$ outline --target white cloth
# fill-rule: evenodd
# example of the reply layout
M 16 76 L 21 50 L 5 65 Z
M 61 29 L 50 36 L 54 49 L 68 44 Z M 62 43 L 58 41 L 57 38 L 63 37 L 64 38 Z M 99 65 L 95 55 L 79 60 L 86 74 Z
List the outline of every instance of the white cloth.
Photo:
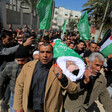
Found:
M 64 56 L 57 58 L 56 62 L 62 70 L 63 71 L 63 75 L 64 74 L 68 77 L 69 77 L 71 81 L 75 81 L 79 80 L 83 78 L 83 76 L 85 69 L 85 64 L 80 58 L 71 56 Z M 66 61 L 68 61 L 68 60 L 73 62 L 78 66 L 79 70 L 79 72 L 77 76 L 67 70 L 66 65 Z
M 38 54 L 39 54 L 39 51 L 35 51 L 34 50 L 33 55 Z

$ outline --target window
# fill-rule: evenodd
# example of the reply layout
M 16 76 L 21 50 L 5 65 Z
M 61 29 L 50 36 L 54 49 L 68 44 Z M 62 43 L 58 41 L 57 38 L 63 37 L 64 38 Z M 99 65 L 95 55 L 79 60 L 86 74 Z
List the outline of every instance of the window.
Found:
M 68 16 L 68 14 L 65 14 L 65 16 Z
M 55 16 L 54 20 L 56 21 L 57 19 Z
M 56 10 L 55 14 L 57 15 L 58 13 Z

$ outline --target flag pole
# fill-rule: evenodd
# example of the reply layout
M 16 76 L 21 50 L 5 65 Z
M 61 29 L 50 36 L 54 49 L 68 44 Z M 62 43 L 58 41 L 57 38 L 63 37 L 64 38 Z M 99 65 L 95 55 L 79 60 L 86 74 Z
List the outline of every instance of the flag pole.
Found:
M 45 34 L 45 28 L 43 32 L 43 38 Z

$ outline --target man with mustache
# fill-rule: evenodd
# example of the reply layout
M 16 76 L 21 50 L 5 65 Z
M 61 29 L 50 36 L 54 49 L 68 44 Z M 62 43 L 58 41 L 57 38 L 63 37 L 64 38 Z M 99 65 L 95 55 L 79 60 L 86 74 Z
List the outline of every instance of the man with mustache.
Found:
M 62 88 L 71 93 L 75 93 L 77 90 L 77 84 L 69 80 L 63 73 L 62 75 L 62 70 L 58 67 L 54 67 L 53 60 L 53 47 L 49 44 L 47 43 L 43 43 L 45 44 L 40 45 L 39 50 L 39 61 L 35 60 L 28 63 L 23 67 L 16 81 L 15 93 L 14 100 L 14 106 L 13 106 L 16 111 L 17 112 L 62 112 L 63 105 L 63 101 Z
M 80 87 L 80 89 L 78 89 L 78 92 L 74 94 L 67 94 L 67 96 L 65 100 L 64 106 L 66 111 L 69 112 L 92 112 L 92 110 L 90 108 L 96 99 L 99 98 L 100 102 L 103 104 L 104 108 L 107 112 L 111 112 L 112 110 L 112 99 L 111 99 L 109 94 L 106 88 L 106 80 L 104 76 L 100 73 L 100 71 L 102 67 L 104 62 L 104 58 L 102 54 L 98 53 L 92 53 L 89 57 L 87 63 L 87 67 L 85 71 L 83 79 L 80 80 L 80 82 L 77 82 Z

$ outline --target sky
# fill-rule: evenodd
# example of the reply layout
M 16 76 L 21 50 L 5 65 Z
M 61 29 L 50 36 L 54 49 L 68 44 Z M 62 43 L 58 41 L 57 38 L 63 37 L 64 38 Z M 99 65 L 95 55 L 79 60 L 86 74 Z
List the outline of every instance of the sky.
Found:
M 82 8 L 82 5 L 86 3 L 88 0 L 55 0 L 55 7 L 63 7 L 67 9 L 73 10 L 80 11 L 85 8 Z

